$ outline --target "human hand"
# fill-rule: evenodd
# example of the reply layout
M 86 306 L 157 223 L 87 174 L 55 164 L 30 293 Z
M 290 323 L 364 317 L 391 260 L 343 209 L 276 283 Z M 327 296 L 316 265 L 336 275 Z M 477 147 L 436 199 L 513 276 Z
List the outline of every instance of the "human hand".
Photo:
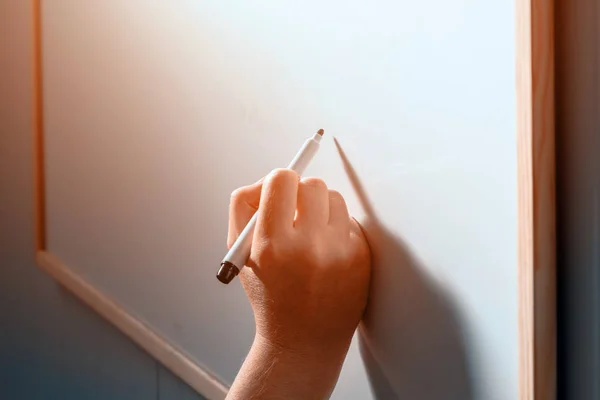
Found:
M 322 180 L 314 178 L 299 179 L 295 171 L 279 168 L 255 184 L 237 189 L 231 196 L 229 224 L 228 247 L 232 245 L 252 216 L 258 209 L 258 214 L 248 266 L 240 272 L 240 278 L 254 311 L 257 337 L 271 346 L 299 356 L 335 358 L 344 357 L 356 328 L 361 320 L 367 301 L 370 273 L 370 251 L 359 224 L 349 216 L 345 201 L 339 193 L 328 189 Z

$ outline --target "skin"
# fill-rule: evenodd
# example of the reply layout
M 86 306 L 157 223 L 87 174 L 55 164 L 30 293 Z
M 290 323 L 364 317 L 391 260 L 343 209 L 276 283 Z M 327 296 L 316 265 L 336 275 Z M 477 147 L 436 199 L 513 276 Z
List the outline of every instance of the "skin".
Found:
M 240 272 L 240 278 L 254 312 L 256 327 L 256 335 L 248 355 L 227 396 L 226 400 L 325 399 L 332 394 L 353 335 L 363 315 L 367 300 L 370 275 L 370 254 L 367 242 L 358 223 L 350 217 L 343 197 L 337 191 L 329 190 L 322 180 L 314 178 L 301 179 L 291 170 L 277 169 L 255 184 L 237 189 L 231 196 L 228 242 L 230 248 L 254 213 L 259 212 L 248 266 Z

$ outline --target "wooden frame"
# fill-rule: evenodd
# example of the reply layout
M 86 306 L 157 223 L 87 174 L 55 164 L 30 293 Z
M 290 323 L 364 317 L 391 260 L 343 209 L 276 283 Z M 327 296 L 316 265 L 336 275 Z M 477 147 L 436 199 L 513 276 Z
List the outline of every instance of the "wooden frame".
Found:
M 541 0 L 516 0 L 517 79 L 518 224 L 519 336 L 519 393 L 522 400 L 546 400 L 556 398 L 556 369 L 555 216 L 554 105 L 554 29 L 553 2 Z M 115 325 L 139 345 L 200 393 L 210 399 L 224 399 L 228 388 L 140 321 L 129 314 L 118 304 L 76 275 L 58 259 L 46 250 L 44 159 L 44 132 L 41 0 L 32 0 L 34 39 L 34 155 L 36 258 L 39 266 L 105 318 Z
M 518 244 L 519 324 L 519 391 L 521 400 L 556 399 L 556 246 L 555 161 L 554 60 L 554 3 L 548 0 L 517 0 L 517 119 L 518 165 Z

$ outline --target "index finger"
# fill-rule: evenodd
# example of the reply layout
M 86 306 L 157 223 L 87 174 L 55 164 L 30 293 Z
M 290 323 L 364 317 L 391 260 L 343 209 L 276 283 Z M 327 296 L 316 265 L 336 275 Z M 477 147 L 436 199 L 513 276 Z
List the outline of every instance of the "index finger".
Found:
M 261 193 L 256 226 L 255 233 L 264 237 L 270 237 L 287 231 L 293 229 L 294 220 L 297 203 L 298 187 L 299 177 L 294 171 L 287 169 L 276 169 L 269 174 L 264 180 Z

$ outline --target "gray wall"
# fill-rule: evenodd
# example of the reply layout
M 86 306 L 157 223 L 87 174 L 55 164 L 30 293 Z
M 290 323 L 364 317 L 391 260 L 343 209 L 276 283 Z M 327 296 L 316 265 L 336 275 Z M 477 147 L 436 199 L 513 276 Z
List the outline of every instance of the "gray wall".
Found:
M 8 400 L 61 399 L 117 400 L 122 399 L 201 399 L 191 389 L 178 380 L 129 340 L 55 283 L 35 266 L 33 255 L 32 119 L 31 44 L 31 1 L 0 1 L 0 398 Z
M 557 93 L 558 229 L 559 353 L 558 366 L 560 399 L 583 400 L 600 398 L 600 160 L 600 30 L 597 25 L 600 20 L 600 2 L 593 0 L 558 0 L 557 5 Z

